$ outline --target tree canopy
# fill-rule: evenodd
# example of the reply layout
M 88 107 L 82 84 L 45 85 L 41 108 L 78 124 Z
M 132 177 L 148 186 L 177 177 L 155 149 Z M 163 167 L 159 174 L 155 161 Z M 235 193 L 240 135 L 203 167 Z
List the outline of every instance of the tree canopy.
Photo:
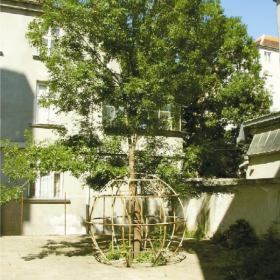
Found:
M 44 106 L 55 105 L 59 113 L 73 113 L 78 115 L 75 134 L 65 130 L 56 145 L 63 145 L 72 150 L 76 162 L 83 162 L 84 169 L 68 166 L 75 176 L 86 174 L 88 183 L 99 184 L 114 176 L 127 173 L 144 172 L 158 173 L 169 182 L 173 183 L 182 190 L 182 178 L 194 176 L 232 176 L 236 171 L 241 152 L 235 151 L 234 144 L 237 130 L 242 121 L 266 112 L 269 104 L 268 95 L 264 88 L 264 81 L 259 75 L 258 51 L 252 39 L 248 35 L 245 27 L 238 18 L 229 18 L 225 16 L 218 0 L 87 0 L 83 1 L 71 0 L 45 0 L 42 5 L 43 13 L 30 24 L 27 36 L 31 44 L 39 50 L 40 58 L 49 71 L 48 92 L 43 101 Z M 174 152 L 172 157 L 164 157 L 164 139 L 155 136 L 167 129 L 167 120 L 159 117 L 158 112 L 167 106 L 171 109 L 174 123 L 179 123 L 183 111 L 182 126 L 184 133 L 186 153 L 183 168 L 179 169 L 177 164 L 170 163 L 184 160 L 181 152 Z M 49 31 L 54 41 L 50 50 L 45 44 L 44 38 Z M 114 117 L 104 118 L 104 106 L 114 111 Z M 135 147 L 142 137 L 147 138 L 140 150 Z M 125 153 L 122 144 L 125 139 L 128 149 Z M 100 117 L 103 109 L 103 121 Z M 98 133 L 105 127 L 104 133 Z M 167 145 L 167 150 L 172 148 Z

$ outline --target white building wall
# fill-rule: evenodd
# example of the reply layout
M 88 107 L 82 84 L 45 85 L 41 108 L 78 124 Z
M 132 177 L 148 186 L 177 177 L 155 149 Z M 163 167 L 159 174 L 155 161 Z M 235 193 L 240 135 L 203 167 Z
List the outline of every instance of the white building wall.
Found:
M 280 64 L 279 51 L 276 49 L 270 49 L 264 48 L 261 46 L 259 46 L 260 60 L 262 67 L 261 75 L 265 77 L 266 77 L 266 88 L 270 91 L 272 103 L 270 110 L 272 112 L 279 111 L 280 109 Z
M 0 57 L 1 69 L 1 139 L 10 139 L 11 142 L 17 143 L 24 147 L 25 140 L 24 133 L 25 130 L 30 130 L 36 140 L 42 140 L 47 138 L 53 140 L 57 137 L 51 127 L 46 124 L 36 123 L 35 115 L 36 113 L 36 93 L 38 83 L 46 82 L 49 78 L 48 73 L 43 63 L 32 56 L 36 54 L 36 50 L 29 45 L 26 35 L 28 29 L 28 25 L 40 11 L 40 5 L 27 1 L 18 1 L 2 0 L 1 4 L 0 27 L 0 50 L 2 54 Z M 87 226 L 84 222 L 87 218 L 91 194 L 88 187 L 82 187 L 82 183 L 78 180 L 74 178 L 68 173 L 64 173 L 59 197 L 51 198 L 28 198 L 28 191 L 26 191 L 23 201 L 18 203 L 11 203 L 10 205 L 2 207 L 1 228 L 3 234 L 11 235 L 25 234 L 23 235 L 68 234 L 83 234 L 87 232 Z M 57 124 L 65 124 L 68 128 L 73 129 L 73 115 L 60 115 L 57 120 Z M 1 173 L 1 184 L 8 184 L 7 178 Z M 20 213 L 16 218 L 13 213 Z

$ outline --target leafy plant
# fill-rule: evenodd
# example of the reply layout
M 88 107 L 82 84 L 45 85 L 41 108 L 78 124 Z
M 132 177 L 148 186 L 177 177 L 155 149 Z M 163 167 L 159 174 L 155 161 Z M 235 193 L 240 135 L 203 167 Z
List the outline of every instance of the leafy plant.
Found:
M 235 264 L 230 266 L 227 270 L 226 275 L 227 275 L 226 280 L 263 280 L 261 279 L 277 280 L 279 279 L 280 271 L 280 239 L 275 222 L 268 230 L 266 234 L 259 239 L 258 246 L 252 247 L 241 247 L 234 249 L 231 253 L 231 262 Z
M 134 261 L 134 262 L 139 263 L 153 263 L 155 261 L 155 257 L 156 257 L 155 253 L 149 250 L 142 252 L 138 255 L 138 256 Z
M 240 219 L 230 226 L 229 229 L 224 232 L 221 237 L 220 242 L 223 246 L 228 247 L 232 249 L 235 249 L 243 247 L 253 247 L 257 245 L 258 244 L 258 240 L 256 234 L 255 234 L 253 229 L 249 224 L 249 223 L 242 219 Z
M 129 249 L 128 242 L 126 242 L 124 246 L 123 244 L 121 245 L 113 246 L 113 244 L 111 241 L 109 244 L 109 249 L 108 247 L 109 252 L 107 254 L 106 252 L 106 257 L 109 261 L 118 260 L 125 258 L 126 258 L 129 251 Z
M 199 241 L 203 239 L 205 236 L 205 234 L 203 230 L 201 229 L 203 228 L 198 227 L 200 228 L 196 228 L 198 229 L 194 231 L 186 231 L 185 236 L 187 238 L 193 238 Z
M 14 186 L 10 188 L 7 187 L 1 184 L 0 187 L 0 205 L 7 204 L 9 201 L 14 200 L 18 200 L 22 197 L 24 190 L 24 186 Z

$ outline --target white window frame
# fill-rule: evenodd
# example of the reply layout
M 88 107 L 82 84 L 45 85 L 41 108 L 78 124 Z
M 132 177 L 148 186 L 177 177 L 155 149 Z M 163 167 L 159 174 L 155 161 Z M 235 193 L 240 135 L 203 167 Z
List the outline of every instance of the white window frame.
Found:
M 29 184 L 28 193 L 28 197 L 33 198 L 62 198 L 63 188 L 63 180 L 64 178 L 63 173 L 57 172 L 51 172 L 45 176 L 41 176 L 37 178 L 34 184 L 30 185 Z
M 264 51 L 264 54 L 265 60 L 267 63 L 271 63 L 271 59 L 272 53 L 269 51 Z
M 52 105 L 48 107 L 43 107 L 40 103 L 40 101 L 44 95 L 45 95 L 48 90 L 46 84 L 40 82 L 38 83 L 37 84 L 36 91 L 36 95 L 35 114 L 35 118 L 34 120 L 36 124 L 56 124 L 58 118 L 56 113 L 56 109 L 54 105 Z
M 167 130 L 173 130 L 175 129 L 174 124 L 174 118 L 172 116 L 170 105 L 167 105 L 158 111 L 158 115 L 159 119 L 161 119 L 165 121 L 167 126 L 166 129 Z
M 57 37 L 62 37 L 62 29 L 60 28 L 56 28 L 54 33 L 50 27 L 43 37 L 43 41 L 45 45 L 46 46 L 48 51 L 48 55 L 50 55 L 52 49 L 54 44 L 55 36 L 53 35 L 59 36 Z M 36 55 L 39 56 L 40 54 L 40 52 L 38 48 L 37 51 Z

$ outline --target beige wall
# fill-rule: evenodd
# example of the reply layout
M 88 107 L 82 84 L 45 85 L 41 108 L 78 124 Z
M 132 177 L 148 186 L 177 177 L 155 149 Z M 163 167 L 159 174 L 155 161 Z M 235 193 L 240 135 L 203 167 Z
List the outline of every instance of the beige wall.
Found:
M 10 139 L 11 142 L 18 142 L 23 148 L 25 143 L 24 132 L 26 129 L 31 130 L 33 135 L 36 140 L 42 140 L 46 138 L 55 139 L 55 133 L 47 126 L 34 126 L 35 118 L 36 96 L 37 82 L 46 82 L 48 78 L 48 74 L 42 62 L 33 58 L 37 51 L 30 46 L 26 37 L 26 33 L 28 30 L 28 24 L 33 20 L 35 15 L 40 13 L 40 6 L 33 3 L 24 3 L 20 1 L 12 1 L 2 0 L 1 5 L 0 27 L 1 33 L 0 38 L 1 42 L 0 47 L 0 51 L 4 54 L 0 58 L 1 66 L 1 139 Z M 83 223 L 87 216 L 89 192 L 88 188 L 82 188 L 82 184 L 76 179 L 71 177 L 69 173 L 65 173 L 63 178 L 61 198 L 39 200 L 31 199 L 26 200 L 27 192 L 24 195 L 23 203 L 12 203 L 2 207 L 1 228 L 2 234 L 15 235 L 21 234 L 28 235 L 41 234 L 65 234 L 65 214 L 66 216 L 66 233 L 86 233 L 86 228 Z M 73 116 L 60 116 L 60 123 L 65 124 L 70 128 L 73 124 L 72 120 Z M 6 176 L 1 173 L 1 183 L 6 185 L 8 184 Z M 65 192 L 69 201 L 65 209 L 64 200 Z M 4 162 L 1 154 L 1 164 Z
M 257 156 L 250 156 L 249 161 L 250 163 L 247 169 L 246 174 L 246 178 L 249 179 L 270 178 L 280 178 L 280 153 L 278 152 L 279 153 L 268 154 L 270 153 Z
M 185 209 L 187 218 L 187 227 L 189 231 L 194 231 L 200 228 L 205 232 L 206 236 L 211 237 L 216 233 L 221 233 L 225 230 L 238 219 L 245 219 L 254 229 L 257 235 L 263 235 L 275 220 L 277 222 L 279 233 L 280 231 L 280 179 L 274 179 L 273 181 L 263 180 L 242 180 L 242 184 L 233 187 L 237 190 L 237 194 L 224 194 L 210 195 L 204 194 L 198 199 L 190 199 L 184 200 Z
M 280 230 L 280 179 L 275 179 L 271 180 L 264 179 L 260 180 L 242 180 L 232 188 L 238 191 L 234 194 L 223 194 L 209 195 L 205 194 L 197 199 L 187 199 L 183 200 L 187 222 L 186 224 L 188 231 L 195 231 L 199 228 L 203 230 L 207 237 L 212 237 L 217 233 L 221 233 L 234 223 L 237 219 L 245 219 L 254 229 L 257 235 L 261 235 L 265 233 L 272 223 L 276 221 L 279 232 Z M 83 234 L 87 232 L 87 226 L 84 222 L 87 218 L 87 209 L 88 197 L 90 197 L 89 205 L 92 206 L 93 197 L 92 193 L 88 196 L 88 188 L 82 189 L 78 187 L 78 192 L 66 192 L 67 203 L 65 212 L 65 205 L 63 201 L 57 204 L 23 202 L 22 206 L 21 203 L 11 203 L 11 205 L 3 207 L 2 218 L 5 222 L 2 231 L 2 235 L 42 235 L 57 234 L 61 235 L 65 234 L 65 224 L 66 226 L 66 234 Z M 21 206 L 23 211 L 21 214 Z
M 1 235 L 48 235 L 79 234 L 83 234 L 87 233 L 87 226 L 85 222 L 88 218 L 89 205 L 91 205 L 93 197 L 93 192 L 87 187 L 81 187 L 81 182 L 67 174 L 64 175 L 63 192 L 61 198 L 49 199 L 45 199 L 25 198 L 21 201 L 17 202 L 12 202 L 1 207 L 2 216 L 1 219 Z

